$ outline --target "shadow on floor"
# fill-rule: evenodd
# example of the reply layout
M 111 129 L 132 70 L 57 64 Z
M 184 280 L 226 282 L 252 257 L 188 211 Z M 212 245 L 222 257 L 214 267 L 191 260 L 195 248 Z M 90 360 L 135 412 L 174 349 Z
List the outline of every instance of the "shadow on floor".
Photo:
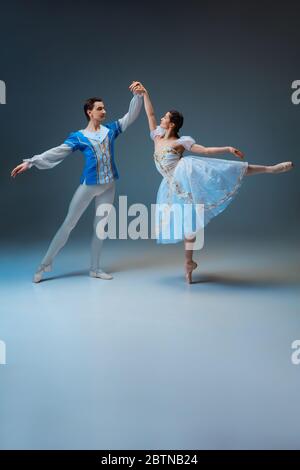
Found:
M 192 285 L 200 284 L 201 285 L 218 285 L 231 287 L 254 288 L 281 288 L 292 287 L 290 288 L 300 287 L 300 277 L 299 273 L 294 271 L 288 272 L 281 272 L 277 273 L 273 271 L 247 272 L 230 272 L 208 273 L 194 272 Z M 178 266 L 178 260 L 174 259 L 159 259 L 148 257 L 140 260 L 132 259 L 133 260 L 124 259 L 119 262 L 107 263 L 103 269 L 108 272 L 113 274 L 122 273 L 135 270 L 139 271 L 139 277 L 142 275 L 147 279 L 147 270 L 150 268 L 156 268 L 157 282 L 178 287 L 178 284 L 189 286 L 185 281 L 183 266 Z M 46 273 L 41 282 L 59 279 L 78 277 L 89 277 L 89 269 L 84 270 L 78 270 L 56 275 L 53 273 Z M 166 267 L 171 268 L 173 274 L 165 270 Z M 161 274 L 160 267 L 164 267 L 164 272 Z M 141 274 L 140 270 L 144 270 L 144 274 Z
M 151 255 L 145 256 L 142 255 L 138 258 L 132 258 L 121 259 L 117 261 L 108 262 L 106 263 L 111 273 L 124 272 L 134 270 L 141 270 L 143 269 L 154 268 L 172 266 L 178 266 L 178 260 L 171 257 L 164 257 L 156 255 L 157 256 L 149 256 Z
M 65 273 L 56 275 L 51 273 L 46 273 L 44 274 L 44 278 L 39 282 L 41 283 L 47 281 L 55 280 L 59 279 L 77 277 L 85 277 L 89 276 L 89 271 L 87 270 L 82 270 L 78 271 L 68 272 Z
M 242 272 L 236 272 L 204 273 L 195 273 L 193 276 L 193 280 L 192 284 L 187 284 L 185 280 L 184 273 L 178 270 L 174 276 L 158 274 L 158 282 L 169 287 L 172 286 L 177 289 L 180 287 L 187 288 L 192 288 L 197 286 L 201 287 L 218 286 L 232 288 L 254 289 L 295 288 L 300 288 L 300 280 L 296 273 L 290 275 L 280 272 L 281 276 L 275 277 L 273 272 L 264 272 L 254 273 L 253 271 L 248 273 Z M 200 292 L 204 289 L 196 290 Z

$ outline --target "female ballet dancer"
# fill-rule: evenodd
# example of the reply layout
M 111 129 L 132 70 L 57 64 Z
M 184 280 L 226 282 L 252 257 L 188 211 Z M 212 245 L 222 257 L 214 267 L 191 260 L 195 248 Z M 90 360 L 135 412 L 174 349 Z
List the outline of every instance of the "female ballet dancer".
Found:
M 174 243 L 184 240 L 185 246 L 185 276 L 188 283 L 192 283 L 192 271 L 197 267 L 197 263 L 192 259 L 193 255 L 192 243 L 195 239 L 197 231 L 207 225 L 209 221 L 223 211 L 235 197 L 245 175 L 266 174 L 275 174 L 288 171 L 293 167 L 293 163 L 289 161 L 270 166 L 254 165 L 239 161 L 240 162 L 214 158 L 186 156 L 182 159 L 184 150 L 191 151 L 196 154 L 213 155 L 228 152 L 241 159 L 245 156 L 241 151 L 233 147 L 206 147 L 196 143 L 192 137 L 188 136 L 179 137 L 178 133 L 183 124 L 183 117 L 181 113 L 173 109 L 165 113 L 158 127 L 153 107 L 148 92 L 140 82 L 133 82 L 130 86 L 131 91 L 138 91 L 143 94 L 145 110 L 147 115 L 150 131 L 150 136 L 154 142 L 155 151 L 154 158 L 156 167 L 163 177 L 157 196 L 156 215 L 157 243 Z M 184 217 L 176 217 L 170 218 L 170 213 L 165 214 L 159 209 L 163 206 L 170 207 L 175 204 L 183 205 L 190 204 L 195 208 L 198 203 L 204 205 L 204 219 L 201 225 L 193 225 L 194 230 L 191 230 L 192 223 L 185 223 Z M 166 237 L 166 226 L 170 236 Z

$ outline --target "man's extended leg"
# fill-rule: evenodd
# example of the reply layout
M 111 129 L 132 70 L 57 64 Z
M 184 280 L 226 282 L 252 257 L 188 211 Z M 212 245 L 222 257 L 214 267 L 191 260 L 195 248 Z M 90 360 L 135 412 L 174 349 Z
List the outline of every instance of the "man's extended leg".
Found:
M 100 259 L 104 237 L 103 236 L 104 232 L 104 228 L 102 225 L 100 232 L 96 232 L 98 223 L 101 221 L 107 220 L 109 211 L 108 211 L 102 215 L 97 214 L 98 209 L 102 205 L 107 205 L 106 209 L 112 206 L 114 200 L 115 190 L 115 182 L 103 185 L 102 186 L 102 191 L 96 196 L 95 201 L 95 214 L 93 228 L 93 235 L 91 245 L 91 261 L 90 276 L 105 279 L 112 279 L 111 275 L 104 272 L 100 267 Z
M 60 227 L 52 240 L 45 256 L 34 277 L 34 282 L 38 282 L 42 279 L 43 272 L 51 270 L 51 265 L 55 257 L 65 244 L 67 241 L 71 232 L 90 203 L 96 193 L 97 189 L 94 185 L 81 184 L 76 190 L 70 203 L 67 215 L 63 223 Z

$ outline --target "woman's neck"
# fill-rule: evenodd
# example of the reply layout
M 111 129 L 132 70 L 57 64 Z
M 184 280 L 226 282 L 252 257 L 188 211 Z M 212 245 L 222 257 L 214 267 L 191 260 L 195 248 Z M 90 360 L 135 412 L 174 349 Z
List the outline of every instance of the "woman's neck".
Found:
M 178 136 L 174 135 L 174 131 L 172 129 L 168 131 L 168 130 L 165 132 L 164 137 L 166 140 L 174 140 L 178 138 L 176 137 Z

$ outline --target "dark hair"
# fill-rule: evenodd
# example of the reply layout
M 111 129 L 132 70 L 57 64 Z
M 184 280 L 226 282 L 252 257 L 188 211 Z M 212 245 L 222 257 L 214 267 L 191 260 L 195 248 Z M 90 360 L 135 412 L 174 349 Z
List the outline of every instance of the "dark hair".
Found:
M 92 110 L 94 106 L 94 103 L 99 101 L 102 102 L 103 102 L 102 98 L 97 97 L 93 97 L 86 100 L 84 106 L 84 112 L 89 122 L 90 118 L 87 112 L 88 110 Z
M 179 111 L 175 110 L 171 110 L 169 111 L 170 115 L 170 122 L 171 122 L 175 124 L 174 131 L 177 138 L 179 137 L 178 132 L 181 127 L 182 127 L 184 120 L 183 116 Z

